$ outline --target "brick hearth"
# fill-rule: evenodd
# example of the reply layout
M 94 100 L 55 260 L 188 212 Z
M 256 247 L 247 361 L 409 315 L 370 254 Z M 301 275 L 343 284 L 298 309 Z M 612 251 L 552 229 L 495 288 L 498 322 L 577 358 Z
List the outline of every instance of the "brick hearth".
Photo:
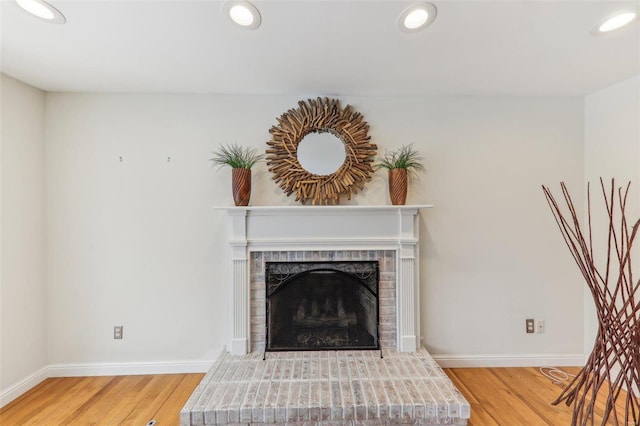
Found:
M 449 424 L 466 426 L 471 407 L 424 348 L 414 353 L 401 353 L 394 349 L 383 349 L 384 358 L 380 358 L 380 351 L 269 352 L 262 360 L 263 353 L 256 352 L 243 356 L 236 356 L 225 353 L 215 363 L 185 405 L 180 414 L 181 425 L 241 424 L 246 425 L 273 424 L 306 425 L 399 425 L 403 424 L 434 425 Z

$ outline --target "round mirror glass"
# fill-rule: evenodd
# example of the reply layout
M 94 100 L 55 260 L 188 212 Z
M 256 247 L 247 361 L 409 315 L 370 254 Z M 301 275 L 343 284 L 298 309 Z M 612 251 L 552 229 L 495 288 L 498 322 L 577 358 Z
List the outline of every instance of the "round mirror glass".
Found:
M 318 175 L 329 175 L 338 170 L 345 160 L 346 156 L 344 143 L 337 137 L 330 133 L 310 133 L 302 139 L 298 145 L 297 152 L 297 157 L 300 164 L 309 172 Z

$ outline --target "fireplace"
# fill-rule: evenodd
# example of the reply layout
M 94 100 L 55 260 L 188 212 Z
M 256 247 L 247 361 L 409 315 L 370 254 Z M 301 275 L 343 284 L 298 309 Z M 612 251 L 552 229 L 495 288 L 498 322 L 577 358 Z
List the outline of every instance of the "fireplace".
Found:
M 258 206 L 224 208 L 228 217 L 227 236 L 229 247 L 229 310 L 227 350 L 237 355 L 266 350 L 267 342 L 265 266 L 267 262 L 289 262 L 310 261 L 319 262 L 351 260 L 378 261 L 380 280 L 377 292 L 379 325 L 377 341 L 372 344 L 384 348 L 396 347 L 400 352 L 415 352 L 420 344 L 420 307 L 419 240 L 419 211 L 431 205 L 413 206 Z M 306 314 L 314 309 L 309 299 L 302 308 Z M 321 316 L 322 302 L 317 302 L 316 315 Z M 303 297 L 299 296 L 296 312 L 287 314 L 295 317 Z
M 266 291 L 266 351 L 293 350 L 314 350 L 379 349 L 379 336 L 378 295 L 379 269 L 377 261 L 337 261 L 333 262 L 267 262 L 265 267 Z
M 221 424 L 393 424 L 466 424 L 470 414 L 469 404 L 419 342 L 420 275 L 418 269 L 419 209 L 426 206 L 328 206 L 237 207 L 225 208 L 228 215 L 229 269 L 229 340 L 227 351 L 214 364 L 181 411 L 180 422 L 185 425 Z M 369 350 L 336 351 L 334 339 L 317 338 L 307 349 L 332 349 L 296 352 L 301 334 L 295 328 L 332 329 L 339 335 L 356 323 L 369 336 L 346 342 L 357 347 L 368 338 L 367 346 L 380 348 L 380 352 Z M 266 317 L 275 309 L 282 312 L 284 325 Z

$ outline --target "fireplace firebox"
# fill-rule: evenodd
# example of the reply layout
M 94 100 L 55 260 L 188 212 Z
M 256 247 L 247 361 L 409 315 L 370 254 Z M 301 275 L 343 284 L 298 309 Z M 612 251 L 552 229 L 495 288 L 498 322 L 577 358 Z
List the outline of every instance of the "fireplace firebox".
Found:
M 265 351 L 316 350 L 380 349 L 379 340 L 378 292 L 379 274 L 379 266 L 377 261 L 324 261 L 320 262 L 265 262 L 267 328 Z

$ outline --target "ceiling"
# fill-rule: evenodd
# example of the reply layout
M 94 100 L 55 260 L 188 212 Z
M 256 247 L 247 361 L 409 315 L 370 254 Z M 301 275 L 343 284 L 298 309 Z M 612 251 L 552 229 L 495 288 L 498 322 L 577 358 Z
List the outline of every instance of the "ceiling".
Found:
M 363 95 L 367 96 L 458 95 L 585 95 L 640 73 L 640 24 L 607 35 L 593 36 L 589 31 L 599 20 L 624 7 L 638 5 L 638 1 L 464 1 L 448 0 L 434 1 L 439 14 L 430 28 L 411 34 L 400 32 L 396 25 L 397 16 L 414 1 L 253 0 L 262 15 L 262 24 L 255 32 L 237 28 L 222 12 L 223 1 L 187 1 L 49 0 L 68 18 L 65 25 L 49 24 L 27 14 L 12 0 L 0 0 L 0 71 L 47 91 L 260 94 Z

